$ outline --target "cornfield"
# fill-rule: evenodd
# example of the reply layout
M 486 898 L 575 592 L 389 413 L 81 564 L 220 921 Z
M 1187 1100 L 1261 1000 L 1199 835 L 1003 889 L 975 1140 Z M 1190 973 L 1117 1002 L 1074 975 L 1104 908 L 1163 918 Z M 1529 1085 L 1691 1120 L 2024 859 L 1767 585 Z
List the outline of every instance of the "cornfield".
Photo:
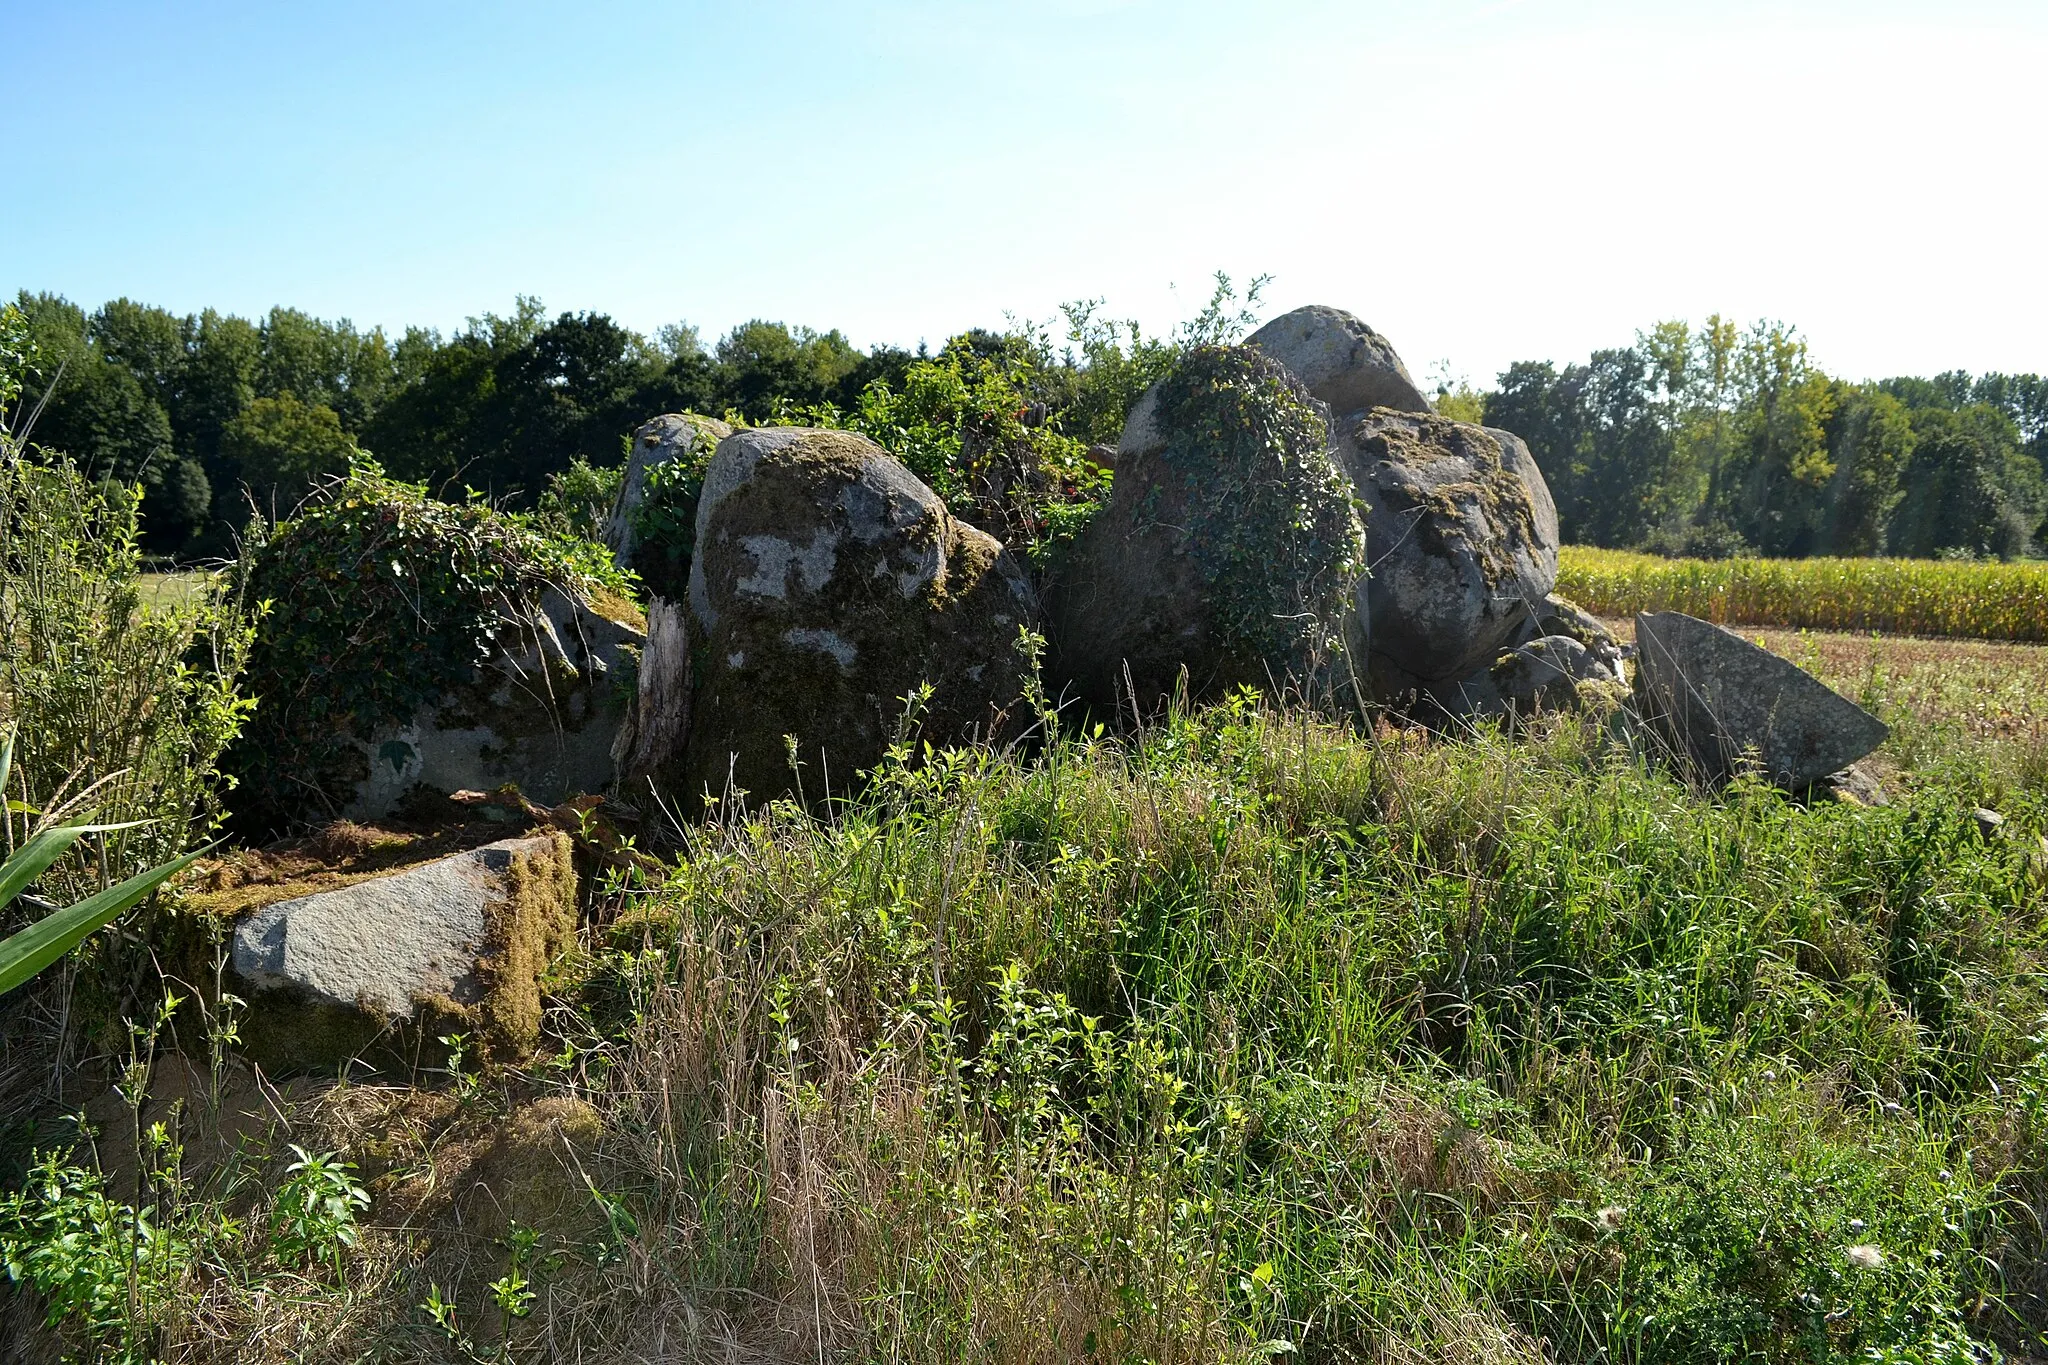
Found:
M 1677 610 L 1717 623 L 2048 642 L 2048 562 L 1964 562 L 1863 558 L 1679 560 L 1629 552 L 1568 545 L 1561 553 L 1557 592 L 1600 616 L 1625 616 L 1641 611 Z

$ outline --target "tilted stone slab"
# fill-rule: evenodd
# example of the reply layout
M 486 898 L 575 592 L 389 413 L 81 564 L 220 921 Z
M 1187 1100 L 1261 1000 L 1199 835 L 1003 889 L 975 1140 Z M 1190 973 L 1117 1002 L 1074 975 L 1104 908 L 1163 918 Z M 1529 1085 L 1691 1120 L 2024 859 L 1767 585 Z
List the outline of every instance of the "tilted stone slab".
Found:
M 518 1046 L 538 1015 L 537 979 L 549 956 L 573 929 L 574 877 L 565 836 L 547 833 L 493 843 L 383 876 L 259 907 L 240 920 L 233 932 L 232 967 L 242 987 L 259 998 L 251 1046 L 263 1056 L 287 1064 L 326 1062 L 348 1054 L 387 1028 L 427 1012 L 476 1014 L 495 1044 Z M 282 1013 L 264 1002 L 298 1007 Z
M 1753 760 L 1770 780 L 1793 791 L 1803 789 L 1854 763 L 1886 741 L 1887 726 L 1792 663 L 1718 626 L 1679 612 L 1638 614 L 1634 694 L 1638 709 L 1679 755 L 1688 760 L 1709 780 L 1724 780 Z

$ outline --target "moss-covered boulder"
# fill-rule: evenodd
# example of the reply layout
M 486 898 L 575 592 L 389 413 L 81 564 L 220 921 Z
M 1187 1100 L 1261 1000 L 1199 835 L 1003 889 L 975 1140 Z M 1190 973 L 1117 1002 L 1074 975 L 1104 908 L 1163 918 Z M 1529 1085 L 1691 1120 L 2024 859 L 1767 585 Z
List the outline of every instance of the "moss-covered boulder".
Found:
M 732 427 L 721 421 L 690 412 L 658 415 L 633 431 L 620 490 L 604 529 L 605 540 L 620 567 L 638 573 L 652 596 L 680 602 L 686 589 L 695 538 L 696 504 L 705 471 L 718 442 L 732 434 Z
M 703 483 L 689 595 L 697 679 L 684 761 L 669 774 L 691 797 L 735 786 L 761 799 L 801 786 L 808 795 L 843 786 L 879 760 L 904 721 L 906 698 L 928 683 L 932 694 L 917 707 L 912 735 L 941 745 L 1000 734 L 1016 717 L 1027 674 L 1018 646 L 1020 629 L 1037 626 L 1035 595 L 1015 559 L 997 540 L 952 516 L 935 493 L 872 441 L 844 431 L 765 427 L 722 440 Z M 785 736 L 794 737 L 801 775 L 791 770 Z
M 1098 708 L 1114 706 L 1128 684 L 1144 709 L 1173 692 L 1184 668 L 1194 697 L 1212 695 L 1239 684 L 1319 687 L 1338 671 L 1366 539 L 1348 481 L 1327 452 L 1327 409 L 1279 364 L 1254 348 L 1203 348 L 1192 352 L 1134 406 L 1118 449 L 1113 495 L 1058 566 L 1048 599 L 1055 678 Z
M 541 1023 L 540 977 L 574 932 L 576 880 L 568 835 L 547 831 L 358 876 L 316 878 L 342 883 L 304 892 L 291 881 L 240 886 L 230 924 L 235 988 L 250 1004 L 241 1032 L 251 1055 L 274 1070 L 322 1068 L 361 1054 L 403 1057 L 440 1034 L 461 1031 L 499 1058 L 517 1058 L 532 1049 Z
M 638 610 L 606 588 L 599 571 L 615 574 L 601 548 L 564 546 L 481 504 L 449 505 L 417 489 L 361 470 L 254 550 L 248 591 L 268 604 L 245 676 L 258 705 L 227 763 L 239 783 L 230 800 L 245 828 L 276 830 L 339 816 L 373 820 L 394 811 L 415 788 L 491 790 L 510 782 L 543 804 L 606 788 L 613 776 L 611 750 L 629 692 L 622 684 L 643 636 Z
M 1335 454 L 1369 507 L 1367 530 L 1373 549 L 1372 573 L 1363 596 L 1372 675 L 1382 696 L 1469 675 L 1530 636 L 1556 578 L 1559 537 L 1556 510 L 1541 473 L 1522 440 L 1505 431 L 1381 407 L 1342 420 L 1335 431 Z

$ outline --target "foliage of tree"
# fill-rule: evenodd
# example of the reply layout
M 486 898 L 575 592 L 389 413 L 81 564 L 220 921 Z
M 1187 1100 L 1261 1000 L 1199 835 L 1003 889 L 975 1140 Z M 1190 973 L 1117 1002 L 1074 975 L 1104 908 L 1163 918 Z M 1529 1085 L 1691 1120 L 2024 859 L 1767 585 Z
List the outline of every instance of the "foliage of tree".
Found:
M 1854 384 L 1829 375 L 1813 363 L 1797 331 L 1779 322 L 1760 322 L 1746 329 L 1715 315 L 1696 329 L 1682 322 L 1662 322 L 1625 348 L 1595 352 L 1585 364 L 1515 363 L 1485 398 L 1485 419 L 1527 439 L 1553 490 L 1568 541 L 1709 557 L 1749 553 L 1795 557 L 1817 554 L 2012 557 L 2037 553 L 2048 538 L 2048 381 L 2036 375 L 1964 374 Z
M 1009 538 L 1037 544 L 1091 506 L 1115 442 L 1131 404 L 1192 348 L 1236 341 L 1256 320 L 1262 278 L 1241 288 L 1221 274 L 1205 308 L 1165 336 L 1110 317 L 1099 299 L 1067 304 L 1057 322 L 965 330 L 936 349 L 856 348 L 843 333 L 753 318 L 711 343 L 680 321 L 643 337 L 602 313 L 550 313 L 523 295 L 507 313 L 476 316 L 452 334 L 412 327 L 397 336 L 280 307 L 253 321 L 210 310 L 184 316 L 122 298 L 89 312 L 56 295 L 22 293 L 19 302 L 35 364 L 23 368 L 34 440 L 99 479 L 140 486 L 146 548 L 189 556 L 226 550 L 254 504 L 278 512 L 366 451 L 396 476 L 456 502 L 478 492 L 502 506 L 531 510 L 572 468 L 617 469 L 630 430 L 661 411 L 698 411 L 745 423 L 816 422 L 861 428 L 897 452 L 970 516 Z M 1568 540 L 1690 554 L 2028 556 L 2048 545 L 2048 377 L 1951 372 L 1857 384 L 1823 372 L 1794 328 L 1772 321 L 1744 327 L 1717 314 L 1696 325 L 1669 320 L 1580 362 L 1517 361 L 1484 393 L 1442 372 L 1433 383 L 1442 412 L 1512 430 L 1528 441 L 1551 484 Z
M 210 310 L 185 316 L 120 298 L 91 313 L 53 294 L 20 295 L 21 313 L 36 363 L 19 365 L 39 446 L 71 456 L 96 478 L 140 484 L 147 548 L 186 556 L 226 550 L 253 506 L 275 516 L 368 453 L 395 476 L 454 502 L 478 493 L 515 510 L 548 506 L 588 525 L 592 475 L 618 468 L 630 430 L 661 411 L 702 411 L 743 422 L 810 421 L 870 428 L 994 529 L 1035 534 L 1088 497 L 1103 471 L 1082 457 L 1088 444 L 1116 441 L 1127 408 L 1185 346 L 1235 338 L 1250 321 L 1260 282 L 1240 296 L 1223 279 L 1208 308 L 1172 338 L 1147 338 L 1135 324 L 1107 322 L 1097 302 L 1070 306 L 1063 348 L 1041 326 L 965 332 L 934 354 L 885 345 L 861 352 L 840 332 L 751 319 L 707 347 L 693 326 L 673 322 L 646 339 L 601 313 L 546 314 L 538 300 L 520 296 L 509 313 L 477 316 L 451 335 L 413 327 L 397 337 L 281 307 L 254 321 Z M 1011 518 L 1007 495 L 1030 507 Z

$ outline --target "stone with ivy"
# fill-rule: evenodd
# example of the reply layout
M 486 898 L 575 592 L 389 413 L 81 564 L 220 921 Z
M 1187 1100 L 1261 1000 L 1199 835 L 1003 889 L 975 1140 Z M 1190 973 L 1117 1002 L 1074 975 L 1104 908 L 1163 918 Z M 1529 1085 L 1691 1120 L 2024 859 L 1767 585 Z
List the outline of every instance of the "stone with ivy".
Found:
M 1328 453 L 1328 409 L 1271 357 L 1249 346 L 1193 349 L 1132 408 L 1116 456 L 1116 478 L 1110 499 L 1065 556 L 1049 595 L 1055 678 L 1079 697 L 1102 709 L 1132 702 L 1148 710 L 1183 685 L 1196 700 L 1241 685 L 1323 692 L 1340 676 L 1355 587 L 1364 566 L 1366 538 L 1349 482 Z
M 641 612 L 622 595 L 627 584 L 601 546 L 556 537 L 477 501 L 453 506 L 364 467 L 280 527 L 250 555 L 248 593 L 268 606 L 251 653 L 246 683 L 259 705 L 228 760 L 238 782 L 232 802 L 246 829 L 275 831 L 332 818 L 375 819 L 395 811 L 416 793 L 518 786 L 529 798 L 550 804 L 612 784 L 612 745 L 631 694 L 632 661 L 643 641 Z
M 723 421 L 693 413 L 670 413 L 653 418 L 633 431 L 618 497 L 605 524 L 604 538 L 621 568 L 638 573 L 651 596 L 680 601 L 687 581 L 695 536 L 695 505 L 705 469 L 718 442 L 732 434 L 732 428 Z
M 738 433 L 720 442 L 703 484 L 688 602 L 698 667 L 684 761 L 669 772 L 688 802 L 735 787 L 759 799 L 799 789 L 809 796 L 847 785 L 899 739 L 949 745 L 1002 734 L 1022 716 L 1028 664 L 1018 648 L 1020 632 L 1037 625 L 1036 597 L 1016 558 L 991 536 L 953 516 L 938 495 L 874 442 L 847 431 L 772 426 Z

